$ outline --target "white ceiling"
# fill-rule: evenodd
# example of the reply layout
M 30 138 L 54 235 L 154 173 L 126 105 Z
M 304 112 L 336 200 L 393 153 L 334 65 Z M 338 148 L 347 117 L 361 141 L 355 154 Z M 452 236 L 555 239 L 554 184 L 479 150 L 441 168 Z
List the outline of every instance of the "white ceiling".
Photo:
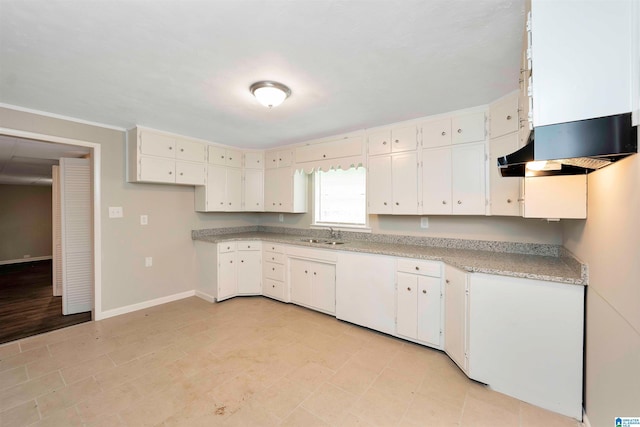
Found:
M 523 18 L 524 0 L 261 0 L 167 0 L 163 1 L 83 0 L 0 0 L 0 102 L 124 128 L 140 125 L 240 147 L 265 148 L 485 104 L 517 88 Z M 293 95 L 279 107 L 268 110 L 251 97 L 248 88 L 253 82 L 268 79 L 279 81 L 291 87 Z

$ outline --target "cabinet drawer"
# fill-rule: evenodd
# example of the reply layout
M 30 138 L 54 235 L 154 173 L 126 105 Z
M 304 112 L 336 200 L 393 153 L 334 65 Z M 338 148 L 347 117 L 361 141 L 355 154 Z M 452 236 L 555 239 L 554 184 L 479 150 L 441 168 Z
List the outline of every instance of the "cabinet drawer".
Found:
M 256 251 L 261 250 L 261 242 L 253 241 L 249 241 L 251 242 L 238 242 L 237 245 L 237 250 L 240 251 Z
M 280 281 L 266 279 L 264 283 L 263 294 L 270 297 L 281 300 L 284 300 L 284 283 Z
M 407 259 L 397 259 L 397 271 L 402 272 L 409 273 L 434 277 L 441 277 L 441 263 L 437 261 L 427 261 Z
M 264 249 L 269 252 L 273 252 L 277 253 L 284 254 L 284 248 L 282 245 L 269 243 L 264 245 Z
M 264 257 L 265 261 L 280 264 L 284 264 L 285 259 L 285 255 L 281 253 L 271 252 L 266 251 L 268 252 L 265 252 Z
M 268 279 L 280 281 L 284 281 L 285 276 L 285 272 L 284 265 L 271 262 L 264 262 L 264 276 Z
M 224 253 L 233 252 L 235 251 L 237 246 L 236 242 L 227 242 L 223 243 L 218 243 L 218 253 Z

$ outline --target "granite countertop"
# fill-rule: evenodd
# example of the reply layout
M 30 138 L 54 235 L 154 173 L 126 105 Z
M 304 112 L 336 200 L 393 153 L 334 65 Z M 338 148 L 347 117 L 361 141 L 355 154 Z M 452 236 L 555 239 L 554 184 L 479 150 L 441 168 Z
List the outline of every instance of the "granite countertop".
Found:
M 318 243 L 311 243 L 300 240 L 306 236 L 258 231 L 245 232 L 210 235 L 193 235 L 194 240 L 214 243 L 238 240 L 257 240 L 285 244 L 291 244 L 319 249 L 369 253 L 411 258 L 440 261 L 466 271 L 540 280 L 585 286 L 587 282 L 586 266 L 567 254 L 556 256 L 501 252 L 486 250 L 465 249 L 397 243 L 385 243 L 366 240 L 353 240 L 345 239 L 345 244 L 335 246 Z

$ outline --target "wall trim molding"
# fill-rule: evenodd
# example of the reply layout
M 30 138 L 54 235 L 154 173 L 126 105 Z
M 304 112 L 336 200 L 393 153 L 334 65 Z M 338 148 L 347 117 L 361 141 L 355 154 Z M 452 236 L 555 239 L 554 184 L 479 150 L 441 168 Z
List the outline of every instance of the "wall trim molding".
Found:
M 102 311 L 100 320 L 106 319 L 112 317 L 137 311 L 148 308 L 197 295 L 194 290 L 193 290 L 183 292 L 162 297 L 114 309 Z
M 105 124 L 103 123 L 90 121 L 77 118 L 39 110 L 3 103 L 0 102 L 0 107 L 28 113 L 35 114 L 42 116 L 83 124 L 98 127 L 120 131 L 126 131 L 126 129 L 122 127 Z
M 215 297 L 207 293 L 200 291 L 196 290 L 195 292 L 195 296 L 200 298 L 208 302 L 212 303 L 216 302 L 216 301 Z
M 22 263 L 37 261 L 47 260 L 51 260 L 52 256 L 50 254 L 49 256 L 45 256 L 33 257 L 17 259 L 0 261 L 0 265 L 4 265 Z

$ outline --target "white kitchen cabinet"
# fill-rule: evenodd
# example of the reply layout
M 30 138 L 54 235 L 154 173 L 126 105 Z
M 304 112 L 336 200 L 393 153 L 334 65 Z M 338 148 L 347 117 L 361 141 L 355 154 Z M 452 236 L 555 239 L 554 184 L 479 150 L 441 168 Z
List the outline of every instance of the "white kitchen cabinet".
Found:
M 422 144 L 423 148 L 432 148 L 452 145 L 451 126 L 451 117 L 429 121 L 422 124 Z
M 523 179 L 523 217 L 528 218 L 581 219 L 587 219 L 587 174 L 581 175 L 564 175 L 544 177 L 529 177 Z
M 485 182 L 486 178 L 485 143 L 472 143 L 432 149 L 424 149 L 422 155 L 422 214 L 484 215 L 486 211 L 486 203 Z
M 262 247 L 261 242 L 239 242 L 237 245 L 236 259 L 237 269 L 237 295 L 257 295 L 262 293 Z
M 369 214 L 418 214 L 418 172 L 417 153 L 413 152 L 405 153 L 370 157 L 368 171 L 368 188 Z
M 441 348 L 442 329 L 441 331 L 442 317 L 441 263 L 437 262 L 406 259 L 398 259 L 396 280 L 397 284 L 396 297 L 396 333 L 401 336 L 437 348 Z
M 244 167 L 248 169 L 264 169 L 265 165 L 264 156 L 264 152 L 260 151 L 245 151 L 244 154 Z
M 291 167 L 285 167 L 283 168 L 272 168 L 265 170 L 264 186 L 265 190 L 264 199 L 264 210 L 268 212 L 279 212 L 302 213 L 307 211 L 307 175 L 302 171 L 297 171 Z
M 242 210 L 242 170 L 238 168 L 214 165 L 208 165 L 206 184 L 204 187 L 196 187 L 195 194 L 195 199 L 196 211 L 203 212 L 210 212 L 227 211 L 236 212 Z
M 445 284 L 444 285 L 444 310 L 445 314 L 444 319 L 444 349 L 447 355 L 466 373 L 468 369 L 467 352 L 467 341 L 468 319 L 467 313 L 468 307 L 468 283 L 467 274 L 463 271 L 445 264 L 444 271 Z
M 484 110 L 480 112 L 476 112 L 457 115 L 452 117 L 452 144 L 464 144 L 473 142 L 484 141 L 486 137 L 486 130 L 485 115 Z
M 239 168 L 242 166 L 242 153 L 241 151 L 219 146 L 209 145 L 208 148 L 208 160 L 209 164 Z
M 297 164 L 304 163 L 321 161 L 346 157 L 362 156 L 363 152 L 363 138 L 359 136 L 341 138 L 336 140 L 313 143 L 307 145 L 296 147 L 295 152 L 295 160 Z
M 219 245 L 218 267 L 217 300 L 218 302 L 232 297 L 236 296 L 238 290 L 235 246 L 233 243 L 232 245 L 234 249 L 230 251 L 225 251 L 221 250 Z M 227 247 L 229 245 L 225 244 L 223 246 Z
M 264 211 L 264 171 L 261 169 L 244 169 L 243 174 L 243 184 L 242 189 L 243 199 L 242 203 L 243 211 L 258 212 Z
M 127 182 L 140 182 L 191 185 L 205 185 L 205 166 L 206 146 L 203 142 L 191 140 L 186 138 L 149 129 L 137 127 L 127 131 Z
M 490 125 L 490 137 L 493 139 L 512 133 L 517 132 L 519 128 L 519 92 L 515 91 L 489 105 Z
M 389 334 L 395 335 L 395 285 L 394 278 L 396 270 L 396 262 L 394 257 L 371 254 L 340 252 L 337 259 L 336 268 L 336 318 Z
M 285 262 L 286 258 L 283 246 L 271 243 L 265 243 L 263 246 L 263 281 L 264 285 L 262 289 L 263 295 L 282 301 L 288 301 L 288 293 L 285 284 Z
M 490 184 L 490 211 L 491 215 L 507 216 L 521 216 L 521 185 L 523 178 L 519 177 L 502 177 L 500 170 L 497 165 L 498 158 L 516 151 L 519 147 L 519 136 L 518 132 L 512 132 L 508 134 L 497 138 L 492 138 L 490 142 L 490 158 L 489 162 Z
M 570 0 L 556 0 L 552 1 L 534 0 L 532 4 L 532 74 L 533 120 L 534 127 L 619 114 L 632 111 L 631 105 L 633 58 L 632 47 L 634 36 L 632 20 L 634 0 L 577 2 Z
M 582 391 L 584 292 L 584 286 L 474 273 L 470 275 L 469 302 L 469 377 L 489 385 L 493 389 L 524 401 L 580 420 L 582 416 Z
M 335 264 L 296 258 L 289 258 L 289 266 L 290 272 L 289 277 L 290 283 L 291 301 L 295 303 L 319 310 L 331 314 L 335 314 Z
M 265 167 L 269 169 L 276 168 L 285 168 L 293 165 L 293 151 L 289 149 L 285 150 L 274 150 L 265 152 Z
M 417 136 L 418 132 L 416 126 L 405 126 L 401 127 L 395 127 L 390 129 L 374 131 L 368 135 L 368 155 L 376 155 L 392 153 L 415 150 L 417 149 Z

